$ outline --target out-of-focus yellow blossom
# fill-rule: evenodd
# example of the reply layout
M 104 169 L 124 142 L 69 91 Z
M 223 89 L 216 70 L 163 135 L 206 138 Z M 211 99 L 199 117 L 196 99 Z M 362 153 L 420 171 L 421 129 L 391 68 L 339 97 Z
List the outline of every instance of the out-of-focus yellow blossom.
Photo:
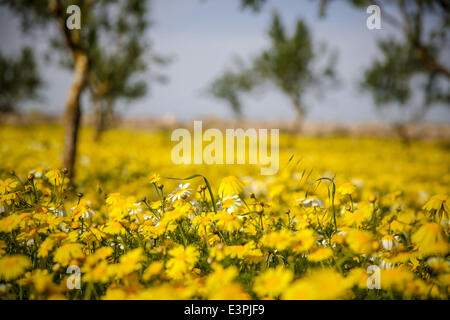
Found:
M 234 215 L 225 211 L 219 211 L 215 217 L 215 220 L 218 228 L 219 228 L 226 231 L 231 232 L 239 230 L 241 227 L 241 223 L 237 216 Z
M 416 246 L 419 252 L 420 253 L 425 255 L 440 254 L 444 255 L 449 252 L 450 246 L 442 228 L 438 223 L 428 222 L 424 224 L 412 235 L 411 240 Z
M 235 176 L 229 176 L 224 178 L 223 178 L 219 186 L 218 193 L 222 198 L 227 197 L 231 197 L 237 195 L 239 195 L 242 191 L 244 187 L 244 183 Z
M 333 251 L 331 248 L 327 247 L 323 247 L 318 249 L 312 253 L 308 255 L 307 259 L 310 261 L 314 262 L 318 262 L 326 260 L 332 257 L 333 255 Z
M 337 188 L 337 192 L 341 194 L 342 195 L 351 195 L 356 192 L 357 188 L 356 187 L 353 183 L 348 182 L 341 185 Z
M 179 245 L 169 251 L 169 256 L 171 257 L 167 262 L 167 273 L 171 278 L 176 279 L 180 279 L 188 272 L 192 269 L 197 261 L 199 254 L 196 248 L 192 246 L 185 247 L 181 245 Z
M 7 281 L 14 279 L 21 275 L 31 266 L 31 262 L 29 258 L 23 255 L 8 255 L 0 258 L 0 278 Z
M 350 298 L 350 290 L 351 285 L 342 275 L 331 269 L 323 269 L 321 270 L 315 270 L 301 279 L 295 281 L 282 293 L 282 298 L 288 300 L 310 300 L 325 299 L 330 300 Z
M 0 222 L 0 232 L 11 232 L 16 229 L 20 226 L 21 219 L 20 218 L 17 214 L 13 214 L 11 215 L 1 219 Z
M 450 209 L 449 200 L 448 202 L 448 197 L 449 196 L 440 194 L 441 195 L 436 195 L 430 198 L 430 199 L 423 207 L 423 209 L 427 211 L 432 215 L 437 215 L 440 219 L 444 218 L 448 220 L 449 220 Z
M 314 231 L 310 229 L 304 229 L 297 232 L 293 235 L 291 244 L 290 245 L 293 251 L 297 253 L 303 253 L 308 251 L 314 244 L 315 240 Z
M 144 253 L 142 248 L 137 248 L 128 252 L 120 257 L 119 263 L 116 267 L 116 277 L 120 278 L 131 273 L 131 272 L 139 270 L 142 266 L 141 264 L 145 259 Z
M 346 241 L 352 251 L 358 254 L 367 254 L 371 252 L 373 247 L 373 237 L 371 233 L 367 231 L 353 229 L 347 232 Z
M 283 268 L 282 266 L 278 266 L 277 268 L 273 269 L 268 269 L 261 274 L 256 277 L 253 286 L 253 290 L 257 293 L 259 297 L 264 298 L 264 297 L 275 298 L 282 294 L 291 282 L 293 278 L 293 274 L 291 270 Z
M 414 279 L 414 275 L 409 271 L 403 268 L 397 267 L 399 268 L 382 269 L 380 273 L 380 283 L 383 290 L 391 290 L 401 291 L 405 290 L 406 286 Z
M 78 243 L 68 243 L 59 247 L 55 250 L 54 259 L 55 261 L 59 263 L 63 266 L 66 266 L 70 264 L 74 260 L 76 261 L 77 259 L 84 258 L 83 249 L 83 248 L 82 244 Z
M 145 270 L 142 276 L 145 281 L 149 280 L 154 276 L 161 274 L 163 272 L 164 264 L 160 261 L 154 261 L 156 262 L 152 262 Z
M 279 251 L 281 251 L 286 249 L 290 247 L 294 237 L 293 238 L 293 233 L 287 230 L 283 229 L 283 230 L 276 232 L 271 232 L 261 238 L 261 244 L 269 248 L 275 248 Z

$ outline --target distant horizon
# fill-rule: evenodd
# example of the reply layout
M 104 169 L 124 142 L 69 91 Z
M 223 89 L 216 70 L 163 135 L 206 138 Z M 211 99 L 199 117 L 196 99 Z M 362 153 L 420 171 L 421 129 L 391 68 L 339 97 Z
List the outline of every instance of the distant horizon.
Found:
M 117 115 L 117 120 L 125 122 L 140 122 L 153 121 L 161 123 L 166 123 L 185 124 L 200 120 L 207 122 L 237 123 L 248 124 L 281 124 L 287 126 L 297 125 L 295 118 L 258 118 L 250 119 L 252 118 L 221 117 L 216 114 L 207 114 L 200 116 L 188 118 L 178 118 L 173 114 L 169 114 L 155 115 L 148 114 L 144 115 Z M 383 121 L 376 119 L 348 122 L 335 119 L 309 119 L 307 118 L 302 121 L 302 126 L 326 124 L 338 126 L 353 127 L 364 125 L 389 126 L 402 123 L 406 125 L 421 126 L 436 125 L 442 127 L 450 127 L 450 122 L 442 122 L 424 119 L 417 121 Z M 6 116 L 12 118 L 19 118 L 24 116 L 26 121 L 32 123 L 34 119 L 38 124 L 42 119 L 38 119 L 40 117 L 58 122 L 63 119 L 63 112 L 45 112 L 45 110 L 32 108 L 12 113 Z M 82 112 L 82 120 L 83 124 L 90 123 L 93 119 L 93 113 L 89 112 Z M 33 119 L 26 117 L 36 117 Z

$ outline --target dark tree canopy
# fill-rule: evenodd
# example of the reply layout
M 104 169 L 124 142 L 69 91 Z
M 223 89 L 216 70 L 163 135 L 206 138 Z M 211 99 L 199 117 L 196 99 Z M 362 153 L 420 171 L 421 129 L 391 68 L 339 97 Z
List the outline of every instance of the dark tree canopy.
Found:
M 17 111 L 20 103 L 24 101 L 38 98 L 38 90 L 43 84 L 39 74 L 32 50 L 27 47 L 22 49 L 21 54 L 17 57 L 10 57 L 0 54 L 0 113 Z
M 67 96 L 64 115 L 64 125 L 65 129 L 63 159 L 63 164 L 68 170 L 69 176 L 73 175 L 75 160 L 78 132 L 82 110 L 81 105 L 81 97 L 87 87 L 97 93 L 102 92 L 102 99 L 108 99 L 113 102 L 120 97 L 135 98 L 145 94 L 146 86 L 144 82 L 135 80 L 134 74 L 145 70 L 144 66 L 143 53 L 147 48 L 146 44 L 142 40 L 147 23 L 144 17 L 147 10 L 148 1 L 134 0 L 125 1 L 103 0 L 80 0 L 75 2 L 67 0 L 38 0 L 34 1 L 20 0 L 1 0 L 0 4 L 5 4 L 12 10 L 21 17 L 22 25 L 25 31 L 30 31 L 37 27 L 44 27 L 49 33 L 51 47 L 62 65 L 73 72 L 73 77 Z M 66 10 L 72 5 L 78 6 L 81 19 L 80 28 L 68 28 L 66 24 L 67 20 L 72 14 Z
M 291 36 L 286 30 L 278 13 L 274 11 L 268 33 L 271 44 L 253 59 L 250 67 L 245 68 L 241 66 L 238 72 L 227 71 L 213 82 L 210 91 L 214 97 L 227 101 L 234 111 L 240 112 L 241 104 L 239 99 L 243 92 L 248 92 L 255 87 L 266 83 L 274 86 L 289 98 L 301 122 L 306 110 L 303 99 L 306 93 L 313 87 L 318 88 L 335 80 L 334 72 L 335 56 L 329 55 L 326 67 L 317 65 L 326 50 L 319 53 L 315 47 L 306 23 L 302 19 L 297 20 L 294 31 Z

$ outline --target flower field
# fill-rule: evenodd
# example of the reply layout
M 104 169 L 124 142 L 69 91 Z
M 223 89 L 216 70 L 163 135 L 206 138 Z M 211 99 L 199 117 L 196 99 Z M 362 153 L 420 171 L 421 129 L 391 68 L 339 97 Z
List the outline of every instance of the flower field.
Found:
M 54 126 L 0 126 L 0 299 L 448 299 L 450 292 L 449 192 L 450 180 L 450 145 L 446 142 L 427 142 L 413 141 L 407 145 L 398 140 L 343 137 L 317 138 L 280 135 L 280 171 L 274 176 L 261 176 L 257 165 L 174 165 L 171 160 L 170 132 L 154 132 L 115 130 L 106 132 L 101 143 L 93 143 L 89 129 L 81 131 L 76 177 L 70 182 L 61 166 L 62 127 Z

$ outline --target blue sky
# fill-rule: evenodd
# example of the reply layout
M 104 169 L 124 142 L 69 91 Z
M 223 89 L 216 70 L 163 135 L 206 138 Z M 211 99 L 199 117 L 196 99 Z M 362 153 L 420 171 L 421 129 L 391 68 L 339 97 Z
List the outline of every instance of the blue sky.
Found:
M 172 115 L 181 120 L 198 119 L 205 116 L 231 118 L 232 112 L 225 103 L 203 94 L 204 89 L 226 66 L 231 66 L 233 56 L 238 55 L 245 60 L 255 55 L 268 44 L 266 34 L 272 10 L 276 8 L 280 13 L 286 27 L 290 30 L 298 17 L 306 20 L 315 40 L 327 43 L 329 47 L 338 50 L 339 57 L 336 68 L 342 82 L 339 88 L 324 92 L 322 99 L 311 93 L 304 99 L 308 107 L 307 119 L 311 121 L 360 122 L 381 122 L 401 119 L 405 115 L 394 107 L 381 112 L 377 111 L 369 94 L 358 92 L 357 83 L 365 67 L 378 55 L 376 40 L 393 32 L 382 20 L 382 30 L 369 30 L 366 26 L 367 13 L 363 10 L 357 10 L 340 1 L 330 4 L 326 18 L 319 20 L 317 1 L 299 0 L 271 0 L 259 14 L 240 10 L 240 2 L 236 0 L 154 0 L 152 4 L 151 18 L 154 24 L 149 35 L 157 53 L 174 56 L 172 65 L 160 70 L 170 79 L 167 85 L 152 85 L 150 92 L 145 98 L 126 104 L 118 104 L 119 109 L 127 117 Z M 264 94 L 252 95 L 244 99 L 244 114 L 248 119 L 291 119 L 296 116 L 287 99 L 275 89 L 269 88 Z M 54 65 L 41 64 L 48 85 L 43 92 L 46 101 L 39 103 L 28 103 L 27 107 L 37 106 L 47 112 L 61 112 L 70 80 L 70 73 Z M 42 50 L 46 44 L 45 40 L 36 42 L 39 36 L 26 39 L 21 35 L 17 19 L 2 7 L 0 13 L 0 36 L 3 44 L 0 51 L 14 54 L 23 43 L 33 44 Z M 450 108 L 437 107 L 428 114 L 427 121 L 450 122 Z M 89 110 L 89 101 L 85 98 L 83 109 Z

